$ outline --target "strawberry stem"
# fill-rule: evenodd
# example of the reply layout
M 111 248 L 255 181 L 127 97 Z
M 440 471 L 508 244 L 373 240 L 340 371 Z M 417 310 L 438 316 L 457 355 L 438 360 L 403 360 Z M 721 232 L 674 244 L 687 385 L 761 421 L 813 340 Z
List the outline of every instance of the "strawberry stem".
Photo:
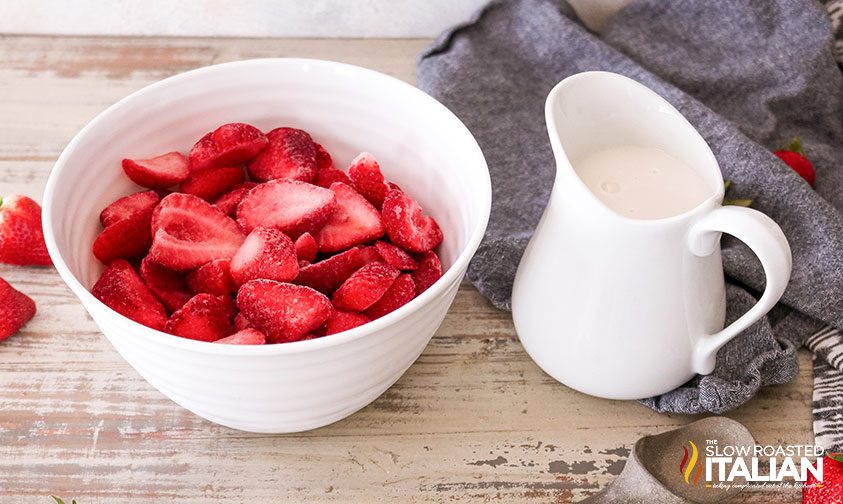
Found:
M 790 143 L 786 145 L 781 147 L 781 150 L 790 151 L 796 152 L 804 156 L 804 152 L 800 137 L 795 137 Z

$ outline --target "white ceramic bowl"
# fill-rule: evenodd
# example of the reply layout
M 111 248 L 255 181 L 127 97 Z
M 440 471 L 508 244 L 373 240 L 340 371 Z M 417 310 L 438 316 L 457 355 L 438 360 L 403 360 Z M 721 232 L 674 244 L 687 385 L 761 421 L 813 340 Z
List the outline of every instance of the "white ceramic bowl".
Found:
M 402 81 L 367 69 L 326 61 L 295 59 L 264 59 L 229 63 L 197 69 L 148 86 L 113 105 L 84 127 L 63 151 L 50 176 L 44 198 L 43 224 L 48 249 L 57 269 L 114 347 L 149 383 L 181 406 L 213 422 L 246 431 L 280 433 L 308 430 L 335 422 L 362 408 L 388 389 L 419 356 L 448 311 L 470 260 L 484 233 L 490 211 L 491 189 L 486 162 L 474 138 L 457 117 L 431 97 Z M 226 122 L 247 122 L 265 130 L 284 125 L 306 129 L 330 151 L 339 167 L 344 167 L 362 150 L 375 154 L 386 176 L 407 190 L 439 223 L 446 237 L 439 251 L 447 272 L 434 286 L 397 311 L 353 330 L 309 341 L 253 347 L 210 344 L 177 337 L 144 327 L 111 310 L 88 293 L 104 268 L 92 257 L 91 246 L 99 231 L 98 212 L 118 197 L 140 190 L 121 172 L 121 158 L 143 158 L 174 150 L 185 152 L 205 133 Z

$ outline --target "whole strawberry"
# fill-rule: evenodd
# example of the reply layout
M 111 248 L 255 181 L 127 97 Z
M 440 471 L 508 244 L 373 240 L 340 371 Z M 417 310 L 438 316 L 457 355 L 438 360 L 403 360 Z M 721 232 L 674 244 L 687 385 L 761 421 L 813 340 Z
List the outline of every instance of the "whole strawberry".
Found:
M 774 154 L 782 160 L 813 187 L 814 185 L 816 174 L 811 162 L 805 157 L 801 142 L 797 137 L 787 146 L 775 151 Z
M 803 488 L 802 504 L 843 504 L 843 454 L 828 454 L 823 460 L 823 479 L 820 483 L 810 472 Z
M 41 207 L 33 200 L 25 196 L 16 195 L 4 200 L 0 199 L 0 262 L 9 264 L 22 265 L 51 265 L 52 263 L 46 248 L 41 222 Z
M 35 315 L 36 309 L 35 303 L 26 295 L 16 290 L 4 280 L 0 277 L 0 341 L 5 339 L 14 334 Z

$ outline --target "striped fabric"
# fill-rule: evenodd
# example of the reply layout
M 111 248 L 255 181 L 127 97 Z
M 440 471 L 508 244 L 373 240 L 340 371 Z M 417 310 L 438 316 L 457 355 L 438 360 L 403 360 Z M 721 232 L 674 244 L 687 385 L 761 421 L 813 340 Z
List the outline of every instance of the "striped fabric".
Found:
M 817 444 L 830 451 L 843 451 L 843 333 L 836 329 L 828 327 L 805 339 L 805 346 L 814 353 L 813 365 L 814 375 L 813 404 L 813 426 Z

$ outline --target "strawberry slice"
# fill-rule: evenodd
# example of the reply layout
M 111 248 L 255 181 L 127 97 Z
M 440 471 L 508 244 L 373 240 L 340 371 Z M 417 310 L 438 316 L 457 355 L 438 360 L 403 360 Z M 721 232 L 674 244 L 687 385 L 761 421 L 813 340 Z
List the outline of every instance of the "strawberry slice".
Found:
M 254 329 L 249 328 L 241 330 L 231 335 L 215 341 L 214 343 L 219 344 L 244 345 L 262 345 L 266 343 L 266 339 L 264 334 Z
M 303 233 L 295 242 L 295 247 L 297 258 L 301 261 L 311 262 L 315 259 L 318 252 L 318 245 L 314 237 L 309 233 Z
M 230 191 L 218 197 L 212 204 L 219 209 L 225 214 L 232 218 L 236 218 L 236 214 L 237 208 L 240 202 L 249 190 L 250 190 L 258 184 L 251 182 L 246 182 L 236 186 Z
M 254 328 L 264 333 L 269 343 L 279 343 L 297 341 L 304 338 L 309 332 L 318 328 L 326 321 L 332 310 L 331 304 L 326 296 L 308 287 L 262 279 L 249 281 L 240 288 L 237 297 L 237 305 L 242 313 Z
M 347 312 L 338 310 L 334 310 L 329 317 L 325 325 L 325 334 L 327 335 L 339 333 L 362 325 L 371 321 L 368 317 L 362 314 L 353 312 Z
M 25 196 L 16 195 L 4 200 L 0 198 L 0 263 L 19 265 L 53 265 L 47 251 L 41 224 L 41 207 L 33 200 Z
M 239 204 L 237 211 L 237 221 L 246 232 L 250 232 L 257 227 L 276 227 L 291 236 L 297 236 L 305 232 L 313 232 L 321 227 L 332 215 L 336 207 L 336 199 L 332 191 L 303 182 L 287 179 L 278 179 L 260 185 L 249 191 Z
M 336 209 L 325 224 L 315 236 L 321 252 L 336 252 L 382 237 L 385 231 L 384 224 L 378 211 L 362 196 L 351 187 L 342 183 L 333 183 L 330 189 L 336 197 Z
M 314 183 L 320 187 L 329 188 L 334 182 L 340 182 L 351 185 L 351 179 L 342 171 L 336 168 L 330 155 L 321 145 L 317 143 L 316 148 L 317 171 Z
M 356 271 L 367 264 L 381 258 L 373 247 L 356 247 L 315 263 L 300 268 L 299 276 L 295 279 L 295 283 L 313 288 L 326 294 L 330 293 L 338 287 Z
M 139 270 L 140 275 L 147 286 L 163 304 L 167 311 L 172 313 L 182 307 L 193 295 L 188 289 L 183 275 L 177 272 L 172 271 L 154 263 L 147 256 L 141 263 Z
M 262 182 L 284 178 L 309 182 L 313 181 L 317 171 L 317 154 L 314 142 L 308 133 L 299 129 L 284 127 L 267 132 L 268 146 L 249 163 L 248 169 L 251 179 Z
M 179 188 L 181 192 L 194 195 L 209 201 L 214 199 L 232 190 L 235 186 L 244 182 L 245 178 L 245 173 L 240 167 L 223 166 L 221 167 L 211 168 L 204 170 L 191 172 L 190 176 L 180 184 Z
M 400 270 L 417 270 L 418 264 L 416 260 L 403 250 L 389 243 L 382 241 L 377 241 L 375 244 L 376 249 L 385 262 Z
M 33 318 L 36 312 L 36 306 L 33 300 L 13 287 L 7 282 L 0 277 L 0 341 L 4 340 L 17 332 L 28 322 Z
M 412 274 L 416 284 L 416 295 L 420 294 L 426 290 L 435 283 L 438 279 L 442 277 L 443 273 L 441 261 L 435 252 L 431 251 L 424 253 L 419 262 L 419 267 Z
M 244 237 L 236 222 L 205 201 L 195 196 L 177 193 L 173 193 L 164 198 L 154 212 L 152 222 L 153 242 L 149 254 L 153 261 L 170 269 L 181 271 L 195 269 L 213 260 L 231 258 L 243 242 Z
M 365 315 L 374 320 L 394 311 L 407 303 L 416 296 L 416 285 L 411 274 L 401 274 L 393 283 L 380 299 L 365 310 Z
M 316 165 L 317 171 L 334 167 L 332 156 L 330 154 L 321 144 L 314 142 L 316 159 Z
M 258 227 L 251 232 L 231 260 L 231 276 L 239 286 L 253 279 L 267 279 L 285 282 L 295 279 L 299 271 L 295 246 L 292 240 L 277 228 Z
M 363 152 L 354 159 L 348 170 L 348 174 L 351 179 L 353 187 L 373 205 L 380 210 L 389 188 L 377 162 L 373 155 L 367 152 Z
M 161 330 L 167 322 L 167 315 L 163 305 L 159 301 L 128 262 L 122 259 L 117 259 L 106 269 L 91 290 L 92 295 L 110 308 L 124 316 L 138 323 L 157 330 Z
M 189 177 L 188 159 L 179 152 L 170 152 L 159 156 L 147 159 L 123 159 L 122 166 L 125 173 L 132 181 L 141 186 L 152 189 L 164 189 L 180 183 Z
M 210 342 L 214 342 L 233 333 L 232 320 L 235 314 L 235 302 L 228 296 L 215 296 L 210 294 L 202 293 L 193 297 L 180 309 L 171 316 L 164 327 L 164 332 L 189 339 Z
M 236 165 L 249 160 L 254 157 L 266 147 L 268 140 L 262 132 L 253 126 L 242 123 L 228 123 L 205 135 L 194 145 L 188 155 L 190 171 L 199 171 L 215 167 Z
M 195 293 L 207 293 L 215 295 L 221 295 L 235 293 L 238 288 L 231 275 L 230 268 L 231 259 L 217 259 L 206 264 L 188 274 L 186 279 L 188 287 Z
M 143 191 L 123 197 L 113 202 L 100 213 L 100 221 L 103 227 L 107 227 L 119 221 L 133 216 L 138 213 L 151 212 L 160 201 L 158 194 L 154 191 Z
M 143 257 L 149 249 L 152 242 L 150 228 L 153 212 L 153 208 L 149 208 L 139 211 L 127 218 L 118 221 L 105 228 L 97 237 L 93 244 L 93 254 L 102 263 L 109 264 L 115 259 L 119 258 L 126 259 L 133 259 Z
M 250 323 L 243 314 L 238 312 L 234 319 L 234 329 L 238 332 L 251 327 Z
M 365 310 L 377 302 L 387 291 L 400 274 L 399 270 L 381 261 L 375 261 L 361 268 L 353 274 L 333 293 L 332 300 L 334 305 L 337 309 L 351 311 L 361 311 Z
M 443 238 L 442 232 L 435 220 L 431 216 L 423 215 L 421 206 L 414 200 L 399 190 L 393 189 L 388 192 L 383 204 L 382 214 L 387 234 L 395 245 L 412 252 L 427 252 L 440 244 Z

